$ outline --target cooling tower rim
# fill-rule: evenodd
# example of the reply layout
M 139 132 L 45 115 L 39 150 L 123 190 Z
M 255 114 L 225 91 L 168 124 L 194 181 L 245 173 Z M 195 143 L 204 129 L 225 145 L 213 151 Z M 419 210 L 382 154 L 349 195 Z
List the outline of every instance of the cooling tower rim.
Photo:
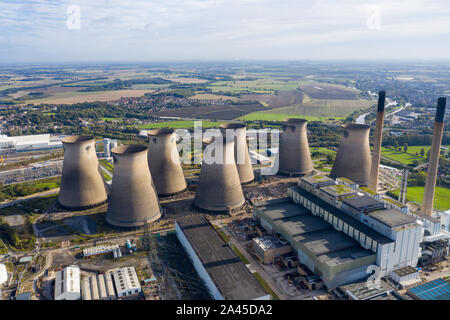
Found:
M 94 141 L 95 141 L 95 137 L 91 135 L 73 135 L 64 138 L 60 141 L 65 144 L 77 144 L 90 143 Z
M 360 124 L 352 123 L 350 124 L 346 124 L 342 125 L 343 130 L 344 129 L 351 130 L 366 130 L 370 129 L 370 126 L 364 124 Z
M 172 128 L 156 128 L 158 129 L 154 129 L 147 131 L 147 135 L 153 137 L 169 135 L 173 134 L 176 131 Z
M 126 155 L 130 155 L 135 154 L 142 153 L 147 151 L 147 147 L 143 145 L 135 144 L 131 144 L 129 145 L 122 145 L 114 148 L 110 151 L 115 155 L 120 155 L 118 156 Z
M 226 123 L 226 124 L 219 125 L 221 129 L 241 129 L 246 128 L 246 125 L 242 123 Z
M 227 136 L 220 135 L 222 136 L 215 136 L 208 138 L 204 138 L 202 141 L 202 142 L 204 145 L 208 145 L 212 143 L 213 143 L 217 138 L 219 142 L 221 138 L 224 144 L 230 143 L 234 143 L 234 139 L 227 139 Z
M 283 123 L 290 125 L 296 125 L 303 124 L 308 122 L 308 120 L 300 118 L 287 118 L 283 120 Z

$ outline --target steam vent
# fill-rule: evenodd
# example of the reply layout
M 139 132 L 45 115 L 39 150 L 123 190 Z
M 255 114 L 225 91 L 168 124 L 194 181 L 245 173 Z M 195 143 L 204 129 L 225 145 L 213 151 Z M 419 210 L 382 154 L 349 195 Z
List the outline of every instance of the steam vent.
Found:
M 224 124 L 220 126 L 223 135 L 226 136 L 226 130 L 234 131 L 235 141 L 234 153 L 235 155 L 235 160 L 237 167 L 241 184 L 249 183 L 254 180 L 254 174 L 252 166 L 249 155 L 247 142 L 246 137 L 246 127 L 244 124 L 233 123 L 229 124 Z
M 97 206 L 107 202 L 107 197 L 106 188 L 100 170 L 95 148 L 95 140 L 93 136 L 72 136 L 62 139 L 64 150 L 64 159 L 59 198 L 58 201 L 61 206 L 68 209 L 85 209 Z
M 107 222 L 115 226 L 122 227 L 135 227 L 144 225 L 145 221 L 148 223 L 154 222 L 161 217 L 161 212 L 159 202 L 148 166 L 147 161 L 147 147 L 140 145 L 122 145 L 111 150 L 114 160 L 114 170 L 108 209 L 106 216 Z
M 222 137 L 223 144 L 217 143 L 223 154 L 216 158 L 217 161 L 212 161 L 209 156 L 204 154 L 194 205 L 199 208 L 207 211 L 220 212 L 228 212 L 232 210 L 241 207 L 245 202 L 238 171 L 234 158 L 234 140 L 227 141 L 226 137 Z M 208 142 L 209 147 L 213 147 L 214 140 Z M 216 156 L 211 151 L 212 157 Z
M 309 175 L 313 170 L 308 141 L 306 133 L 307 120 L 301 119 L 291 119 L 293 118 L 284 120 L 283 131 L 280 136 L 279 155 L 279 172 L 283 174 L 296 175 Z
M 371 158 L 369 142 L 369 136 L 370 126 L 359 124 L 349 124 L 343 126 L 343 135 L 330 175 L 332 179 L 343 177 L 349 179 L 362 186 L 366 186 L 368 185 L 371 166 Z
M 176 135 L 173 129 L 163 128 L 149 131 L 148 134 L 149 143 L 148 148 L 148 164 L 157 192 L 159 196 L 170 196 L 184 191 L 187 187 L 178 152 L 176 145 Z

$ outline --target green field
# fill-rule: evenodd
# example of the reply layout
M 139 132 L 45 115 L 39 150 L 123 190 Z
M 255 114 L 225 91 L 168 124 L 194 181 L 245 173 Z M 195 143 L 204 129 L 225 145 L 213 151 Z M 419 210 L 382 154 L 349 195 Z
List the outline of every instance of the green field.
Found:
M 327 148 L 321 147 L 313 147 L 311 148 L 310 149 L 310 153 L 317 152 L 327 155 L 329 154 L 333 156 L 337 153 L 336 152 Z
M 418 146 L 415 147 L 408 147 L 408 153 L 403 152 L 403 148 L 402 146 L 402 151 L 397 151 L 391 148 L 382 147 L 382 155 L 393 160 L 400 162 L 403 164 L 408 165 L 413 165 L 413 160 L 417 160 L 421 163 L 427 162 L 426 161 L 426 159 L 421 157 L 420 154 L 417 157 L 414 153 L 418 149 L 419 154 L 422 147 Z M 426 147 L 424 147 L 426 153 L 427 150 Z M 410 152 L 410 148 L 413 150 L 415 151 L 411 151 Z M 427 147 L 428 149 L 431 147 Z
M 434 206 L 437 210 L 444 211 L 450 209 L 450 189 L 442 187 L 436 187 L 435 195 L 434 200 Z M 424 187 L 420 186 L 416 186 L 412 187 L 409 187 L 407 191 L 407 201 L 413 201 L 418 203 L 422 203 L 423 195 L 424 191 Z M 399 190 L 395 190 L 393 193 L 398 197 Z
M 163 128 L 168 127 L 166 128 L 183 129 L 187 129 L 194 128 L 194 121 L 192 120 L 176 120 L 174 121 L 160 122 L 141 125 L 138 126 L 139 128 L 144 129 L 150 129 Z M 228 122 L 222 121 L 201 121 L 202 123 L 202 128 L 217 128 L 222 124 L 226 123 Z

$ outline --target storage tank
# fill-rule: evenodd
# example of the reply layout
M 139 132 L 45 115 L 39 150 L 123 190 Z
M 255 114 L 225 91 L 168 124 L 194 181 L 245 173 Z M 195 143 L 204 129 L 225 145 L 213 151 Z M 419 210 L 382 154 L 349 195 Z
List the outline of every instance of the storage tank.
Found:
M 148 164 L 153 178 L 157 193 L 160 196 L 169 196 L 180 193 L 186 190 L 187 187 L 176 144 L 176 135 L 174 129 L 162 128 L 161 129 L 149 130 L 148 135 L 149 142 L 148 149 Z
M 340 144 L 330 175 L 330 177 L 334 179 L 342 177 L 349 179 L 361 186 L 366 186 L 368 185 L 371 166 L 371 160 L 369 140 L 369 136 L 370 126 L 359 124 L 348 124 L 343 126 L 343 133 Z
M 71 136 L 62 139 L 64 154 L 63 169 L 59 197 L 58 201 L 61 206 L 68 209 L 85 209 L 97 206 L 107 202 L 107 193 L 106 188 L 96 154 L 95 145 L 95 140 L 93 136 L 84 136 Z
M 158 199 L 147 162 L 147 147 L 142 145 L 122 145 L 111 150 L 114 161 L 114 169 L 109 204 L 106 216 L 107 222 L 115 226 L 122 227 L 135 227 L 144 225 L 145 221 L 149 223 L 156 221 L 161 217 L 161 211 Z
M 252 182 L 254 179 L 254 174 L 252 165 L 250 160 L 247 141 L 246 132 L 246 125 L 237 123 L 232 123 L 228 124 L 224 124 L 220 126 L 223 135 L 226 137 L 227 131 L 231 131 L 235 138 L 234 140 L 235 144 L 234 150 L 235 156 L 235 160 L 237 167 L 241 184 Z
M 83 278 L 81 282 L 81 286 L 82 300 L 91 300 L 91 291 L 90 287 L 89 278 Z
M 91 276 L 89 279 L 90 283 L 91 295 L 91 299 L 94 300 L 99 300 L 99 296 L 98 285 L 96 276 Z
M 107 271 L 104 275 L 105 279 L 106 289 L 108 299 L 111 300 L 116 298 L 111 272 L 109 271 Z
M 106 286 L 104 276 L 103 274 L 99 274 L 97 277 L 99 296 L 99 297 L 101 300 L 105 300 L 107 297 Z
M 221 139 L 222 143 L 218 142 L 218 146 L 222 149 L 223 154 L 219 161 L 208 161 L 204 155 L 203 159 L 201 169 L 194 205 L 199 208 L 207 211 L 218 212 L 228 212 L 233 209 L 241 207 L 245 201 L 237 168 L 234 158 L 234 140 L 228 140 L 222 136 L 216 139 Z M 209 141 L 205 141 L 205 144 L 208 145 L 216 141 L 214 138 Z
M 313 172 L 313 168 L 307 136 L 307 120 L 290 118 L 285 120 L 284 119 L 283 130 L 280 135 L 279 154 L 279 172 L 283 174 L 294 175 L 307 175 Z

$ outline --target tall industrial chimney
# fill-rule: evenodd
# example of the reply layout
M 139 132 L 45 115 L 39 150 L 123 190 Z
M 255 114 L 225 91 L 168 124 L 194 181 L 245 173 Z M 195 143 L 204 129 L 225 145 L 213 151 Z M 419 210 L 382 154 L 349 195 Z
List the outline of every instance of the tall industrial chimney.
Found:
M 186 190 L 187 187 L 176 144 L 176 135 L 174 129 L 162 128 L 148 131 L 149 144 L 148 147 L 148 165 L 150 169 L 157 192 L 159 196 L 168 196 L 180 193 Z
M 234 158 L 234 140 L 227 140 L 226 137 L 219 137 L 215 139 L 223 139 L 222 150 L 223 154 L 218 161 L 208 161 L 204 154 L 194 205 L 197 207 L 204 210 L 216 212 L 228 212 L 234 209 L 241 207 L 245 202 L 238 171 Z M 210 143 L 214 142 L 214 140 L 207 142 Z
M 367 186 L 369 179 L 371 163 L 369 139 L 370 126 L 359 124 L 348 124 L 343 126 L 344 131 L 338 151 L 330 174 L 330 178 L 338 178 L 343 177 L 349 179 L 362 186 Z
M 248 183 L 254 180 L 254 174 L 252 166 L 249 155 L 247 142 L 246 137 L 246 128 L 245 124 L 233 123 L 228 124 L 224 124 L 220 126 L 223 135 L 226 136 L 226 131 L 230 130 L 234 131 L 235 140 L 235 145 L 234 149 L 235 159 L 241 183 L 243 184 Z
M 307 124 L 307 120 L 291 118 L 284 120 L 283 130 L 280 136 L 279 151 L 279 172 L 283 174 L 294 175 L 309 175 L 313 170 L 313 168 L 306 131 Z
M 422 204 L 422 209 L 423 213 L 431 216 L 433 210 L 435 190 L 439 162 L 439 158 L 441 145 L 444 126 L 444 120 L 446 104 L 446 97 L 442 97 L 438 99 L 432 142 L 432 145 L 430 150 L 430 154 L 427 172 L 425 187 Z
M 83 136 L 71 136 L 62 139 L 64 150 L 64 154 L 63 169 L 58 203 L 63 207 L 69 209 L 85 209 L 97 206 L 107 202 L 107 194 L 105 184 L 100 170 L 95 148 L 95 138 L 92 136 Z
M 376 127 L 374 135 L 373 150 L 371 167 L 369 183 L 368 187 L 372 190 L 376 192 L 378 191 L 379 166 L 380 161 L 382 141 L 382 137 L 384 122 L 385 97 L 385 91 L 380 91 L 378 97 L 378 104 L 376 122 Z
M 155 221 L 161 217 L 161 211 L 158 199 L 147 162 L 147 147 L 140 145 L 121 145 L 111 150 L 114 161 L 114 170 L 108 209 L 106 216 L 107 222 L 115 226 L 122 227 L 135 227 L 144 225 L 145 222 L 150 223 Z

